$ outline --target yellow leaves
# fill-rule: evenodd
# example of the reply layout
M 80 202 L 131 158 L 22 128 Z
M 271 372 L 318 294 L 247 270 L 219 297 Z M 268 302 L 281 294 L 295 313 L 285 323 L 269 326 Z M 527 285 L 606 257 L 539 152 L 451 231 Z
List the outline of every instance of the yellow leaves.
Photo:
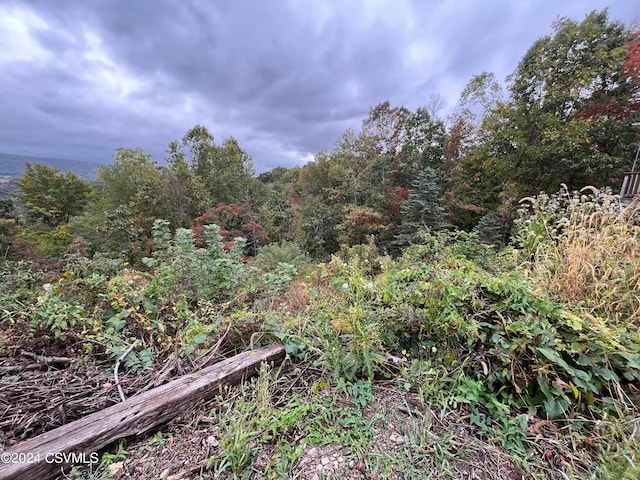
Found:
M 577 331 L 581 331 L 583 322 L 582 318 L 567 310 L 563 310 L 561 313 L 561 316 L 573 330 Z
M 580 394 L 579 390 L 577 388 L 572 382 L 570 385 L 570 387 L 574 395 L 574 398 L 577 399 L 579 398 Z
M 361 306 L 353 305 L 348 308 L 346 312 L 341 313 L 331 319 L 331 326 L 341 333 L 354 333 L 357 325 L 361 320 L 362 312 Z

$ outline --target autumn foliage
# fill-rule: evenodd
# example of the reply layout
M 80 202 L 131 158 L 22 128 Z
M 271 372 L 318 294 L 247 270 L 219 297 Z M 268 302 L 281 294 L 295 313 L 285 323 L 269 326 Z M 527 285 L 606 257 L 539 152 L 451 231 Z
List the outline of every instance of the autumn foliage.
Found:
M 268 235 L 263 226 L 258 221 L 259 215 L 251 210 L 249 204 L 242 202 L 235 202 L 231 204 L 219 203 L 216 207 L 209 209 L 202 215 L 195 218 L 192 230 L 196 237 L 197 244 L 202 245 L 204 242 L 204 225 L 215 224 L 221 227 L 219 233 L 226 247 L 230 248 L 233 243 L 233 239 L 237 237 L 245 238 L 250 251 L 254 250 L 259 242 L 266 242 L 268 239 Z

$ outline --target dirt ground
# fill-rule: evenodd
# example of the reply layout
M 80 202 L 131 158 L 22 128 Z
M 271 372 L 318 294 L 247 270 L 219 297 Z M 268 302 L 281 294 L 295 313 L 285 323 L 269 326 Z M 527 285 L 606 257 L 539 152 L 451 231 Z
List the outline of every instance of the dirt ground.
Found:
M 504 449 L 482 440 L 463 409 L 446 413 L 424 404 L 416 393 L 401 391 L 388 381 L 378 381 L 372 385 L 372 399 L 362 406 L 360 415 L 363 423 L 369 425 L 373 432 L 369 452 L 356 451 L 347 439 L 322 443 L 309 442 L 298 427 L 287 441 L 297 452 L 285 476 L 270 478 L 311 479 L 359 479 L 406 478 L 406 468 L 425 468 L 425 478 L 452 478 L 486 480 L 513 480 L 526 478 Z M 0 332 L 0 453 L 22 441 L 112 405 L 120 401 L 114 382 L 111 361 L 97 345 L 88 361 L 84 342 L 68 339 L 64 342 L 40 341 L 27 336 L 23 327 Z M 220 415 L 224 415 L 224 400 L 218 399 L 194 404 L 170 422 L 143 434 L 111 445 L 99 454 L 112 456 L 107 468 L 79 468 L 66 478 L 123 479 L 165 479 L 169 480 L 227 478 L 210 469 L 210 459 L 215 458 L 220 446 Z M 354 408 L 342 391 L 329 387 L 313 394 L 311 386 L 321 373 L 305 366 L 302 375 L 288 375 L 292 370 L 300 371 L 302 366 L 289 364 L 282 373 L 283 382 L 274 388 L 274 403 L 282 402 L 294 393 L 302 397 L 314 395 L 333 395 L 336 399 L 336 410 Z M 168 381 L 178 375 L 178 369 L 167 369 L 168 362 L 140 376 L 121 374 L 121 384 L 126 395 L 131 396 Z M 260 445 L 252 459 L 252 472 L 240 478 L 264 478 L 278 439 Z M 570 454 L 561 446 L 546 452 L 549 464 L 566 462 Z M 445 458 L 448 464 L 430 467 L 429 458 Z M 225 394 L 232 398 L 239 387 L 232 387 Z M 388 462 L 389 458 L 400 458 L 399 463 Z M 543 428 L 532 419 L 535 428 Z

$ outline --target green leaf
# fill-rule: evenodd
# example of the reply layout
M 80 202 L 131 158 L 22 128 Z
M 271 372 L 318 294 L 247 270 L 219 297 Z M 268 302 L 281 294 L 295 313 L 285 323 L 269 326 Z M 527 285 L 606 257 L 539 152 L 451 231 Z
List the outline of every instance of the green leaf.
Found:
M 200 333 L 194 337 L 193 342 L 197 345 L 199 345 L 207 341 L 207 335 L 202 333 Z
M 640 359 L 640 355 L 634 354 L 630 354 L 626 352 L 620 352 L 619 355 L 623 357 L 627 362 L 627 366 L 637 370 L 640 370 L 640 365 L 639 361 Z
M 561 357 L 558 352 L 550 348 L 546 347 L 538 347 L 536 350 L 549 360 L 557 365 L 561 366 L 569 375 L 575 375 L 576 369 L 567 364 Z
M 554 419 L 559 417 L 564 414 L 569 404 L 566 400 L 558 398 L 552 401 L 543 400 L 543 406 L 546 414 L 549 419 Z
M 109 327 L 116 331 L 120 331 L 126 324 L 126 321 L 122 319 L 117 315 L 116 315 L 107 320 L 106 323 Z
M 553 399 L 554 395 L 552 394 L 550 389 L 549 384 L 546 378 L 541 376 L 537 376 L 537 382 L 542 392 L 547 399 Z

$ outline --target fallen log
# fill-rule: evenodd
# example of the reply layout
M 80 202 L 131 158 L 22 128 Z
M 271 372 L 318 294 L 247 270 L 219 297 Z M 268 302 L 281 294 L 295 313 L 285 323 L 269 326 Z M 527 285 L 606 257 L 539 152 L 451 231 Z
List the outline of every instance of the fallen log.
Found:
M 0 480 L 19 480 L 48 479 L 60 474 L 63 469 L 71 463 L 96 462 L 98 450 L 121 438 L 142 433 L 177 416 L 187 405 L 212 398 L 217 392 L 216 387 L 222 384 L 238 383 L 244 376 L 255 374 L 262 362 L 280 362 L 285 356 L 284 348 L 279 345 L 271 345 L 257 350 L 247 351 L 197 372 L 183 376 L 166 384 L 130 398 L 120 403 L 25 441 L 0 454 Z

